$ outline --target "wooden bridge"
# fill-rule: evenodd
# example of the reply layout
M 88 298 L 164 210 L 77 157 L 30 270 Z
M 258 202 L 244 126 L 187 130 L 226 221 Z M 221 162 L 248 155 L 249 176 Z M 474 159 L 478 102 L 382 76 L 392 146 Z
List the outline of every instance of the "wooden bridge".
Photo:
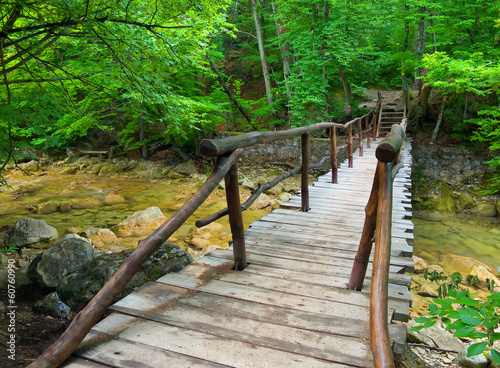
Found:
M 225 178 L 234 249 L 216 249 L 177 273 L 172 273 L 142 287 L 110 307 L 112 313 L 81 336 L 86 336 L 79 346 L 61 366 L 68 367 L 362 367 L 389 367 L 393 365 L 391 349 L 401 353 L 406 340 L 406 327 L 411 299 L 409 294 L 410 276 L 404 273 L 412 270 L 412 232 L 410 195 L 408 189 L 410 185 L 411 141 L 407 139 L 389 162 L 400 168 L 395 178 L 384 176 L 383 167 L 390 174 L 397 171 L 391 165 L 383 164 L 375 156 L 375 148 L 369 148 L 359 128 L 362 155 L 352 154 L 340 168 L 332 158 L 332 172 L 319 178 L 312 187 L 303 186 L 301 194 L 255 223 L 243 235 L 237 216 L 231 216 L 233 204 L 241 214 L 239 200 L 231 202 L 231 185 L 237 185 L 234 161 L 227 164 L 231 168 Z M 33 364 L 33 368 L 59 365 L 51 356 L 67 342 L 61 341 Z M 384 182 L 393 181 L 392 203 L 384 204 Z M 375 260 L 369 254 L 375 239 Z M 384 244 L 389 242 L 387 257 L 383 256 Z M 85 317 L 85 310 L 76 318 L 76 324 Z M 375 271 L 372 277 L 372 268 L 382 268 L 381 276 Z M 74 347 L 81 342 L 72 335 Z M 371 219 L 374 210 L 377 214 L 377 220 Z M 140 244 L 138 248 L 146 249 L 146 244 Z M 391 143 L 391 136 L 382 143 Z M 369 276 L 363 280 L 366 268 Z M 390 227 L 384 231 L 383 223 Z

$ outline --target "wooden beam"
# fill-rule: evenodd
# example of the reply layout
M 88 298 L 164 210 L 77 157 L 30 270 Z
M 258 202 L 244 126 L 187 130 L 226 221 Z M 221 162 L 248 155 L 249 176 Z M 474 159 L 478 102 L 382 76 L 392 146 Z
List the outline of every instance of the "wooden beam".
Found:
M 393 162 L 401 148 L 403 143 L 404 135 L 405 134 L 403 128 L 398 124 L 394 124 L 391 128 L 391 132 L 380 142 L 376 149 L 376 156 L 379 161 L 384 162 Z

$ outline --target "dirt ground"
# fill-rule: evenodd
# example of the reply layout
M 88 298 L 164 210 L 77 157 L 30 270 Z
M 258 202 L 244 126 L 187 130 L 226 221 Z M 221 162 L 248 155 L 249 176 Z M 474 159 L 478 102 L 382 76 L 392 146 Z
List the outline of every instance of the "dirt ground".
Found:
M 5 368 L 14 368 L 25 367 L 46 350 L 65 330 L 70 322 L 69 320 L 52 318 L 39 313 L 33 309 L 34 303 L 44 297 L 46 293 L 42 292 L 35 287 L 28 287 L 20 290 L 16 293 L 15 303 L 17 312 L 15 326 L 15 359 L 11 360 L 8 356 L 7 345 L 11 334 L 9 331 L 10 319 L 4 312 L 0 317 L 0 334 L 1 338 L 0 363 L 0 367 Z M 7 292 L 3 289 L 0 293 L 0 301 L 7 305 Z

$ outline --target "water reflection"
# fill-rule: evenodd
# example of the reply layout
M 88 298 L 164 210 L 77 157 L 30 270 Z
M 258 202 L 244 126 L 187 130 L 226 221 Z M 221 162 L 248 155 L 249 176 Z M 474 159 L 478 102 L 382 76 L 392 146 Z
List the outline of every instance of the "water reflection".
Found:
M 475 258 L 495 267 L 500 270 L 500 218 L 489 218 L 465 216 L 456 216 L 437 219 L 431 219 L 413 218 L 414 227 L 414 254 L 425 259 L 430 264 L 440 264 L 445 270 L 453 272 L 455 270 L 450 270 L 444 256 L 449 253 Z

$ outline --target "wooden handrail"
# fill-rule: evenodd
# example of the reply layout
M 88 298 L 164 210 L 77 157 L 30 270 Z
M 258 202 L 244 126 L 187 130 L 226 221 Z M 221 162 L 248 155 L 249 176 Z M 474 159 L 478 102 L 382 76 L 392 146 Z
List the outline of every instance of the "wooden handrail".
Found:
M 400 153 L 402 148 L 407 123 L 407 119 L 403 118 L 401 124 L 394 124 L 391 128 L 391 132 L 377 145 L 376 154 L 378 161 L 371 193 L 365 209 L 365 221 L 361 238 L 351 272 L 348 288 L 352 290 L 361 290 L 365 277 L 374 238 L 375 242 L 370 298 L 370 327 L 371 345 L 375 368 L 392 368 L 394 364 L 388 329 L 388 282 L 391 246 L 392 208 L 392 186 L 394 178 L 400 166 Z

